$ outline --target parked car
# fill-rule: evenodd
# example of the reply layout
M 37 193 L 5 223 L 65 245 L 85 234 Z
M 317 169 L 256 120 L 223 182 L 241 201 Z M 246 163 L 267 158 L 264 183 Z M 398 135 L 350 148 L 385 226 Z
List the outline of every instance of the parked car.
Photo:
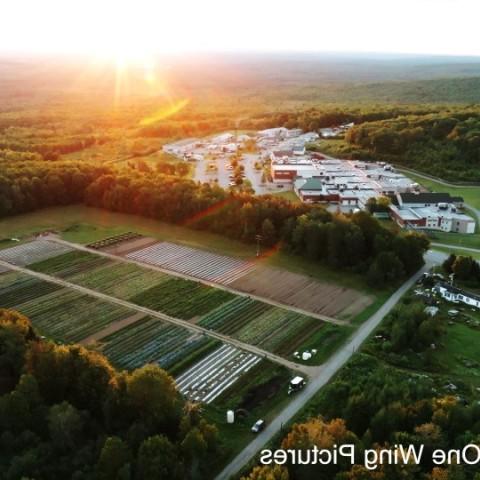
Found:
M 258 419 L 252 427 L 251 430 L 254 433 L 258 433 L 262 431 L 265 427 L 265 421 L 262 419 Z

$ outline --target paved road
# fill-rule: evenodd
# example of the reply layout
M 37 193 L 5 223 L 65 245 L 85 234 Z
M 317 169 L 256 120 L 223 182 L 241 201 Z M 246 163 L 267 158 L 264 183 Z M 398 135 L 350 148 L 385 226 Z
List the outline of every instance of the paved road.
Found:
M 83 294 L 95 297 L 101 300 L 116 304 L 137 312 L 186 328 L 196 333 L 199 333 L 218 340 L 272 361 L 294 370 L 300 371 L 307 375 L 312 376 L 316 375 L 322 367 L 317 367 L 302 365 L 285 359 L 279 356 L 255 346 L 242 342 L 227 336 L 181 319 L 175 318 L 148 308 L 95 291 L 43 273 L 37 272 L 0 260 L 0 267 L 4 267 L 11 270 L 23 273 L 54 284 L 77 291 Z
M 269 298 L 241 291 L 219 283 L 212 282 L 207 280 L 160 267 L 155 265 L 120 256 L 94 249 L 78 244 L 65 241 L 54 235 L 49 235 L 41 238 L 68 246 L 75 249 L 91 253 L 121 262 L 135 264 L 143 268 L 146 268 L 182 278 L 195 281 L 215 288 L 224 290 L 239 296 L 248 297 L 274 306 L 279 307 L 318 319 L 328 323 L 340 325 L 349 325 L 349 322 L 324 315 L 312 312 L 276 301 Z
M 448 255 L 437 252 L 429 251 L 426 256 L 426 263 L 424 267 L 401 286 L 386 302 L 383 306 L 364 323 L 356 331 L 346 345 L 340 348 L 325 364 L 317 376 L 311 379 L 305 388 L 300 392 L 293 399 L 278 416 L 239 453 L 224 469 L 216 478 L 216 480 L 224 480 L 228 479 L 240 471 L 242 467 L 248 463 L 264 445 L 270 441 L 281 429 L 283 425 L 289 422 L 323 386 L 327 384 L 331 379 L 349 359 L 392 309 L 406 292 L 424 272 L 429 270 L 433 265 L 441 263 Z

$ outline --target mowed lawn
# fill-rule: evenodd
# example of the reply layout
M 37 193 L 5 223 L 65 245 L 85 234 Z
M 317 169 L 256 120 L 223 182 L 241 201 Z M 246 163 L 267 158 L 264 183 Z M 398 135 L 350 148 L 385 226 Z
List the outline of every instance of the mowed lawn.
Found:
M 7 239 L 12 238 L 26 239 L 36 233 L 47 231 L 56 231 L 66 240 L 76 243 L 85 244 L 128 231 L 132 231 L 159 239 L 241 258 L 253 260 L 255 256 L 256 246 L 247 244 L 218 235 L 161 222 L 152 219 L 78 205 L 50 208 L 22 215 L 0 219 L 0 249 L 15 244 Z M 303 258 L 272 250 L 260 262 L 313 277 L 317 279 L 374 294 L 379 293 L 367 287 L 363 276 L 331 269 Z
M 455 322 L 455 324 L 448 326 L 445 337 L 442 341 L 446 347 L 439 350 L 436 355 L 436 359 L 441 365 L 445 367 L 445 374 L 449 374 L 460 377 L 463 380 L 478 386 L 480 385 L 480 359 L 478 351 L 480 342 L 480 327 L 472 327 L 464 323 Z

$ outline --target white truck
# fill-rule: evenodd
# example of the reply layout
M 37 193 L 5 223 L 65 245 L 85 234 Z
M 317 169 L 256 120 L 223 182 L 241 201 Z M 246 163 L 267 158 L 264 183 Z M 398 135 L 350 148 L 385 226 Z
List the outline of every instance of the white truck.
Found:
M 289 395 L 300 390 L 306 385 L 306 381 L 303 377 L 297 376 L 290 381 L 288 391 L 288 395 Z

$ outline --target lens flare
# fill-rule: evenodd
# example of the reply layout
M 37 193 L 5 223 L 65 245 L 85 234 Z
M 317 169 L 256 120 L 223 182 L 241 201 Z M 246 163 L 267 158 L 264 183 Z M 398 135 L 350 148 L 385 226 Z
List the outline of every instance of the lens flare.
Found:
M 141 120 L 140 123 L 141 126 L 147 126 L 155 123 L 171 116 L 179 112 L 189 104 L 190 100 L 191 99 L 185 98 L 160 109 L 152 115 Z

